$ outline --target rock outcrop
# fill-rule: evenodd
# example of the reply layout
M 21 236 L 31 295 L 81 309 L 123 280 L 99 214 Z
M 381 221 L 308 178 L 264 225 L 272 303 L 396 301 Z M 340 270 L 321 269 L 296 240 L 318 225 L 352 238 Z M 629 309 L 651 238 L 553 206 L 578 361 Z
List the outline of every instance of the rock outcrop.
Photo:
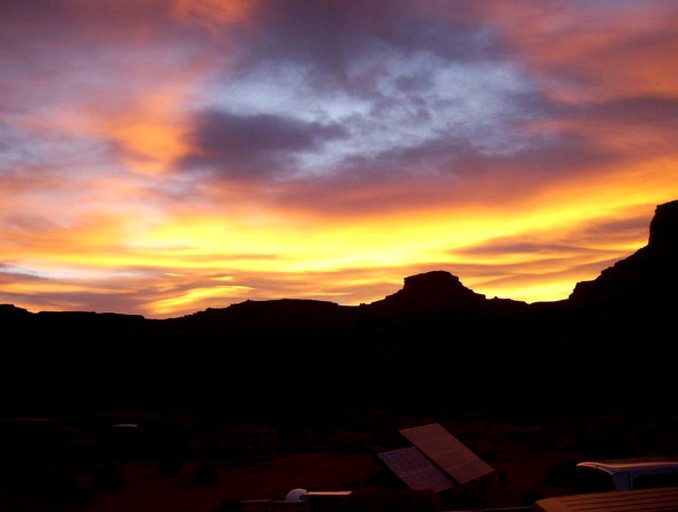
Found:
M 675 294 L 678 287 L 678 201 L 672 201 L 656 207 L 654 216 L 650 224 L 648 244 L 631 255 L 606 269 L 594 280 L 577 283 L 568 300 L 570 304 L 581 307 L 612 308 L 634 309 L 640 311 L 658 308 L 662 310 L 675 302 Z
M 465 309 L 477 306 L 485 301 L 485 295 L 476 293 L 462 284 L 458 277 L 446 271 L 438 270 L 405 277 L 403 288 L 379 301 L 374 302 L 370 305 L 382 308 L 390 308 L 414 310 L 433 310 L 455 308 L 461 308 Z

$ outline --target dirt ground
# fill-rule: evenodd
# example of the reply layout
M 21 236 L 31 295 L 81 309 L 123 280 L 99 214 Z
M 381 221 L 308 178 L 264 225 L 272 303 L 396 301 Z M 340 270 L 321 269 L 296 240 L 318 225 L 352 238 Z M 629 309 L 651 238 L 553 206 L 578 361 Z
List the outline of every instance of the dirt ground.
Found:
M 124 482 L 121 488 L 113 492 L 98 492 L 84 504 L 68 506 L 68 510 L 84 512 L 148 512 L 152 511 L 175 512 L 215 512 L 229 502 L 262 499 L 283 500 L 288 492 L 296 488 L 328 491 L 358 489 L 374 468 L 374 459 L 368 455 L 337 455 L 333 453 L 315 453 L 311 454 L 285 454 L 265 462 L 258 462 L 247 466 L 233 467 L 214 466 L 219 477 L 212 483 L 196 484 L 191 475 L 194 465 L 187 464 L 178 476 L 158 477 L 157 464 L 145 462 L 124 463 Z M 541 480 L 548 465 L 543 457 L 535 457 L 518 462 L 514 461 L 496 464 L 494 468 L 506 475 L 501 478 L 490 477 L 490 482 L 482 486 L 481 493 L 486 496 L 490 490 L 494 497 L 485 504 L 496 506 L 514 506 L 520 504 L 535 491 L 534 482 Z
M 30 500 L 5 494 L 3 503 L 11 503 L 10 512 L 215 512 L 228 509 L 236 501 L 261 499 L 284 500 L 287 493 L 294 488 L 321 491 L 349 490 L 381 485 L 390 478 L 394 484 L 398 479 L 381 464 L 376 454 L 398 442 L 397 427 L 437 422 L 436 418 L 420 418 L 392 424 L 393 432 L 376 436 L 367 429 L 333 432 L 331 440 L 322 442 L 307 433 L 308 445 L 304 444 L 304 430 L 298 430 L 292 447 L 287 436 L 286 450 L 261 445 L 248 456 L 239 458 L 215 456 L 209 459 L 174 461 L 172 468 L 157 460 L 109 460 L 110 481 L 115 485 L 101 486 L 95 473 L 85 472 L 78 475 L 80 488 L 88 490 L 86 497 L 76 503 L 41 505 Z M 535 499 L 569 493 L 571 486 L 571 469 L 576 462 L 587 459 L 622 457 L 641 455 L 675 455 L 678 447 L 674 434 L 678 419 L 671 417 L 640 417 L 621 415 L 567 417 L 536 421 L 524 418 L 498 421 L 483 419 L 445 420 L 440 423 L 495 470 L 491 475 L 460 490 L 464 497 L 457 509 L 465 508 L 469 498 L 480 507 L 510 507 L 531 504 Z M 230 430 L 211 435 L 233 445 L 243 440 L 242 433 Z M 448 510 L 456 509 L 454 495 L 445 503 Z M 253 427 L 249 424 L 247 443 L 251 443 Z

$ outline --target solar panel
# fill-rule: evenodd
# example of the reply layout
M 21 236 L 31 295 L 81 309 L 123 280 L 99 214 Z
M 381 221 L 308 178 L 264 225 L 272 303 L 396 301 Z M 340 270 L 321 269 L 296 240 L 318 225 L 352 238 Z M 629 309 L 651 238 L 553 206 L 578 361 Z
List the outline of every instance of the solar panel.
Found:
M 416 447 L 409 447 L 385 452 L 378 453 L 379 458 L 412 490 L 430 490 L 437 493 L 453 487 L 454 485 L 453 481 L 432 464 Z
M 474 453 L 438 423 L 400 430 L 400 432 L 439 467 L 449 474 L 455 481 L 462 485 L 483 476 L 493 472 L 493 468 L 483 461 Z

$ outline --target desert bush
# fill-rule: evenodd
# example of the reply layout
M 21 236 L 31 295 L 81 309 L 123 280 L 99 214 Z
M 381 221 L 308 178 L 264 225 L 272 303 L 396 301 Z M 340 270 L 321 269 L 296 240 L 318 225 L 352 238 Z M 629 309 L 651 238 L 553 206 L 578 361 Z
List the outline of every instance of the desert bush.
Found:
M 123 486 L 125 478 L 124 477 L 124 469 L 120 465 L 113 463 L 107 463 L 101 465 L 94 469 L 92 482 L 99 491 L 110 493 L 119 491 Z
M 208 462 L 200 462 L 191 472 L 192 483 L 200 485 L 212 485 L 217 483 L 219 479 L 219 475 L 218 472 L 212 463 Z
M 557 464 L 547 468 L 544 477 L 543 484 L 547 486 L 561 486 L 570 487 L 574 481 L 576 461 L 572 461 L 570 462 Z

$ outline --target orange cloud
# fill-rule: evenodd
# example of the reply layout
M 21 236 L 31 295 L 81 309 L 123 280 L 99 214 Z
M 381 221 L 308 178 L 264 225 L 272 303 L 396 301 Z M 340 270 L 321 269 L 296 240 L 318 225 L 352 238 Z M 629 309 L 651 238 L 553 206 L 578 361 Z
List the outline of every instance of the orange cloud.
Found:
M 216 28 L 216 25 L 224 24 L 239 23 L 247 20 L 250 16 L 253 10 L 255 4 L 255 0 L 231 0 L 227 1 L 219 0 L 177 0 L 172 11 L 173 16 L 183 21 Z
M 678 81 L 671 58 L 678 50 L 678 18 L 666 12 L 666 4 L 645 2 L 629 4 L 617 7 L 589 5 L 576 9 L 568 3 L 495 2 L 489 4 L 488 15 L 494 25 L 499 27 L 538 80 L 544 91 L 557 100 L 572 103 L 583 101 L 606 101 L 639 94 L 648 95 L 675 96 L 678 92 Z
M 119 143 L 123 150 L 125 164 L 132 170 L 143 174 L 156 175 L 166 171 L 174 161 L 188 152 L 189 148 L 184 141 L 184 134 L 185 130 L 181 127 L 180 120 L 171 115 L 155 112 L 133 112 L 124 114 L 108 121 L 104 134 L 109 138 Z

